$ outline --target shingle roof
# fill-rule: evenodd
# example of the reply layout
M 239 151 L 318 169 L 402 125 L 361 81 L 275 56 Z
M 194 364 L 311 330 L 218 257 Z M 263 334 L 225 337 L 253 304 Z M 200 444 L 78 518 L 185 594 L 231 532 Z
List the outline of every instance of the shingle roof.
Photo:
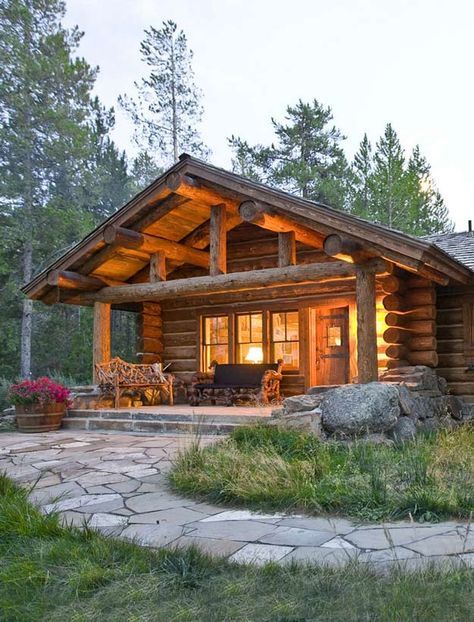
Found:
M 474 231 L 431 235 L 424 238 L 433 243 L 455 259 L 474 271 Z

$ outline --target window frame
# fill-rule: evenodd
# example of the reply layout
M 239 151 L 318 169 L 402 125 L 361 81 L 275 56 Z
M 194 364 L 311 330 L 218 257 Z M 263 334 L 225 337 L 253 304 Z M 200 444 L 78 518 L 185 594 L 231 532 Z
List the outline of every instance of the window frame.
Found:
M 228 320 L 228 363 L 237 363 L 239 343 L 237 343 L 238 333 L 238 316 L 247 315 L 262 314 L 262 346 L 265 363 L 275 363 L 272 337 L 272 313 L 292 313 L 294 312 L 298 314 L 298 340 L 289 343 L 298 343 L 298 367 L 293 369 L 288 370 L 288 374 L 299 374 L 304 363 L 302 360 L 301 335 L 302 327 L 301 310 L 298 308 L 283 309 L 277 305 L 265 308 L 259 307 L 240 310 L 238 312 L 230 311 L 226 311 L 220 308 L 213 313 L 207 312 L 200 314 L 198 324 L 197 346 L 199 347 L 198 359 L 201 371 L 207 371 L 205 363 L 205 346 L 210 344 L 205 344 L 205 319 L 210 318 L 227 316 Z
M 201 316 L 199 341 L 200 355 L 200 368 L 205 371 L 207 371 L 206 352 L 206 348 L 215 345 L 227 345 L 227 356 L 228 362 L 231 362 L 231 339 L 232 333 L 229 315 L 225 313 L 217 313 L 215 314 L 206 314 Z M 207 342 L 206 320 L 219 318 L 223 318 L 227 318 L 227 343 L 221 343 L 219 342 L 215 343 Z
M 275 360 L 277 360 L 275 352 L 275 344 L 297 344 L 298 348 L 298 363 L 297 367 L 291 368 L 287 371 L 298 372 L 301 366 L 300 335 L 300 318 L 298 309 L 289 309 L 287 310 L 269 310 L 269 344 L 270 358 Z M 274 340 L 274 316 L 278 314 L 284 314 L 285 318 L 285 340 Z M 287 315 L 291 313 L 296 313 L 298 325 L 298 339 L 294 339 L 292 340 L 288 339 L 288 326 Z

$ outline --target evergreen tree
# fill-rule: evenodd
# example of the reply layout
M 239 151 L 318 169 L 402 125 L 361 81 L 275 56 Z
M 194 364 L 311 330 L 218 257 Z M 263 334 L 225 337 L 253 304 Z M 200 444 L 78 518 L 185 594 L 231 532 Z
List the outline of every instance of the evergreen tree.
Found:
M 315 99 L 310 104 L 299 100 L 295 107 L 288 106 L 284 124 L 272 119 L 276 140 L 275 144 L 268 146 L 259 145 L 251 146 L 241 138 L 233 136 L 228 141 L 234 153 L 233 165 L 236 172 L 290 192 L 343 209 L 346 205 L 348 167 L 341 143 L 345 138 L 332 123 L 333 118 L 331 109 L 322 105 Z
M 147 151 L 141 151 L 133 160 L 130 175 L 134 193 L 137 193 L 154 181 L 157 177 L 163 173 L 163 169 L 157 165 L 157 164 Z
M 373 219 L 373 213 L 372 179 L 373 169 L 373 156 L 371 143 L 365 133 L 363 139 L 360 144 L 359 151 L 355 154 L 352 168 L 351 199 L 350 212 L 367 219 Z
M 167 165 L 177 161 L 179 154 L 184 151 L 202 158 L 208 157 L 208 151 L 201 140 L 197 127 L 202 118 L 201 93 L 194 83 L 194 74 L 192 68 L 193 52 L 189 49 L 185 33 L 172 21 L 165 21 L 160 30 L 152 27 L 145 31 L 145 37 L 141 44 L 141 57 L 149 68 L 149 74 L 139 82 L 135 82 L 137 94 L 135 99 L 124 95 L 119 98 L 119 102 L 129 114 L 135 126 L 135 140 L 141 151 L 160 154 L 160 163 Z
M 36 264 L 35 253 L 40 235 L 48 219 L 47 205 L 57 185 L 72 184 L 88 148 L 88 130 L 87 123 L 90 112 L 90 92 L 96 72 L 82 59 L 72 57 L 82 35 L 77 28 L 69 30 L 62 27 L 60 20 L 65 14 L 65 4 L 59 0 L 0 0 L 0 64 L 2 68 L 2 79 L 0 87 L 0 192 L 4 201 L 5 210 L 10 216 L 9 237 L 22 262 L 21 280 L 25 282 L 31 280 Z M 29 376 L 31 363 L 32 301 L 24 299 L 22 305 L 21 346 L 21 375 Z

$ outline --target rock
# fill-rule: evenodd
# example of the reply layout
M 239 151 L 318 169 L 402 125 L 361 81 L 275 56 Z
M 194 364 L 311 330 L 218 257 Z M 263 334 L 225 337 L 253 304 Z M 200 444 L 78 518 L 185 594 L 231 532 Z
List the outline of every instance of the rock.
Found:
M 295 430 L 312 434 L 320 438 L 323 437 L 321 423 L 321 410 L 316 407 L 313 411 L 299 412 L 283 416 L 270 422 L 272 424 L 284 429 Z
M 439 391 L 444 395 L 446 395 L 448 391 L 448 383 L 446 379 L 442 377 L 438 376 L 437 378 Z
M 413 414 L 414 404 L 413 395 L 405 385 L 401 384 L 396 386 L 399 396 L 399 403 L 401 414 L 409 416 Z
M 273 409 L 271 413 L 271 417 L 277 419 L 281 418 L 284 414 L 285 411 L 284 410 L 282 407 L 278 407 L 278 408 Z
M 465 412 L 467 410 L 465 402 L 460 398 L 456 396 L 452 395 L 448 395 L 444 398 L 446 399 L 448 413 L 453 419 L 458 420 L 462 420 Z
M 325 395 L 321 403 L 322 421 L 323 429 L 332 434 L 351 437 L 366 434 L 385 432 L 392 429 L 400 415 L 399 394 L 396 387 L 379 382 L 365 384 L 345 385 L 330 391 Z
M 412 440 L 415 438 L 417 430 L 415 421 L 409 417 L 405 416 L 399 418 L 394 427 L 390 430 L 389 434 L 392 439 L 397 442 L 404 442 Z
M 322 399 L 322 395 L 311 395 L 301 394 L 303 395 L 298 395 L 287 398 L 283 401 L 283 409 L 285 416 L 296 412 L 300 412 L 311 411 L 320 405 Z
M 328 392 L 328 391 L 338 387 L 339 385 L 321 385 L 317 386 L 314 386 L 309 388 L 307 392 L 310 395 L 321 395 Z

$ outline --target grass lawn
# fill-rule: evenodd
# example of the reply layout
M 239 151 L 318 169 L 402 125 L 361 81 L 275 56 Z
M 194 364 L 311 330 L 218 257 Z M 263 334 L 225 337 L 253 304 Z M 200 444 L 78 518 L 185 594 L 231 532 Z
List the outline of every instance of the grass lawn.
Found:
M 343 569 L 294 566 L 285 568 L 272 565 L 262 568 L 237 566 L 221 561 L 214 561 L 196 552 L 154 551 L 102 536 L 92 531 L 61 527 L 56 515 L 45 517 L 27 501 L 25 493 L 14 486 L 7 478 L 0 476 L 0 621 L 5 622 L 116 622 L 301 622 L 306 621 L 345 622 L 349 621 L 406 622 L 468 621 L 474 608 L 474 573 L 467 569 L 445 571 L 430 569 L 409 575 L 398 571 L 387 577 L 377 576 L 368 569 L 356 564 Z
M 351 446 L 321 442 L 314 436 L 267 426 L 239 427 L 226 439 L 216 445 L 202 448 L 197 444 L 181 455 L 171 475 L 171 484 L 180 492 L 205 498 L 214 502 L 224 502 L 262 509 L 299 510 L 317 514 L 326 513 L 349 516 L 365 520 L 399 519 L 410 516 L 417 520 L 438 520 L 451 517 L 469 519 L 474 512 L 474 428 L 466 426 L 455 430 L 418 438 L 414 441 L 396 446 L 376 445 L 359 442 Z

